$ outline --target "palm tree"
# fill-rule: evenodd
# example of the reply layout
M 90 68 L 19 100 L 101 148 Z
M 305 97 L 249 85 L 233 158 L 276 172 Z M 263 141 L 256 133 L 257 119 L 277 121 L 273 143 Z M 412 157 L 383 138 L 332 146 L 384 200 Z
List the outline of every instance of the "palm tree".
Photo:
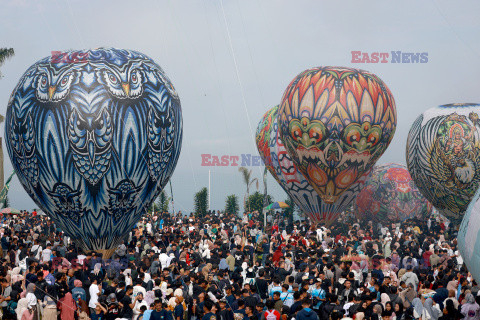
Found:
M 11 58 L 15 53 L 13 48 L 0 48 L 0 66 L 9 58 Z M 0 138 L 0 189 L 3 188 L 4 184 L 4 172 L 3 161 L 4 163 L 3 155 L 2 138 Z M 4 116 L 0 114 L 0 125 L 4 120 Z M 2 74 L 0 70 L 0 78 L 2 78 Z
M 11 58 L 15 53 L 13 48 L 0 48 L 0 66 L 9 58 Z M 0 79 L 2 76 L 1 71 L 0 73 Z
M 239 167 L 239 170 L 242 174 L 243 179 L 245 184 L 246 184 L 246 194 L 244 198 L 244 209 L 245 209 L 247 204 L 247 200 L 249 196 L 250 186 L 255 182 L 257 191 L 259 187 L 259 183 L 258 178 L 253 178 L 252 180 L 252 170 L 248 170 L 246 167 Z M 250 206 L 248 203 L 248 211 L 250 211 Z

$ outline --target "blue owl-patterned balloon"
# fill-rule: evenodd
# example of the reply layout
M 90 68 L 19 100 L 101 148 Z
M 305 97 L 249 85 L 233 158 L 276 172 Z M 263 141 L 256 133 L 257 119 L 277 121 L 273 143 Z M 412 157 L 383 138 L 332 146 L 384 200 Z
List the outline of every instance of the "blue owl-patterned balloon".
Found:
M 32 65 L 22 77 L 11 95 L 7 110 L 5 130 L 6 144 L 12 163 L 22 185 L 38 206 L 48 214 L 62 230 L 86 250 L 109 251 L 131 230 L 166 184 L 174 171 L 180 153 L 182 138 L 182 116 L 179 98 L 171 82 L 160 67 L 152 59 L 137 51 L 109 48 L 56 53 Z

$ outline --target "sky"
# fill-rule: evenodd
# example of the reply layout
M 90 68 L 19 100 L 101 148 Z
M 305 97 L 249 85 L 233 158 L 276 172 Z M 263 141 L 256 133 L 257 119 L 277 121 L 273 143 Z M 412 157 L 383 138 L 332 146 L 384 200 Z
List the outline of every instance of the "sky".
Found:
M 9 97 L 17 82 L 28 67 L 53 51 L 106 47 L 131 49 L 145 53 L 161 65 L 173 83 L 180 97 L 183 115 L 183 146 L 172 180 L 175 210 L 193 211 L 193 194 L 207 185 L 211 176 L 211 209 L 224 209 L 227 195 L 236 194 L 242 203 L 245 187 L 237 166 L 211 167 L 201 165 L 203 154 L 238 156 L 245 154 L 258 155 L 254 140 L 257 124 L 266 111 L 279 103 L 286 86 L 299 72 L 312 67 L 330 65 L 360 68 L 377 74 L 389 87 L 396 101 L 398 120 L 396 132 L 391 144 L 377 163 L 395 162 L 405 164 L 405 144 L 410 126 L 421 112 L 441 104 L 468 102 L 480 102 L 480 36 L 480 1 L 403 1 L 237 0 L 82 1 L 74 0 L 0 0 L 0 47 L 14 47 L 16 54 L 0 68 L 4 76 L 0 81 L 0 114 L 5 114 Z M 428 53 L 428 63 L 352 63 L 352 51 L 383 52 Z M 14 177 L 9 194 L 11 206 L 29 210 L 37 207 Z M 287 196 L 273 178 L 268 176 L 268 191 L 276 201 L 284 201 Z M 5 176 L 13 171 L 4 142 Z M 251 166 L 253 176 L 262 179 L 263 167 Z M 1 124 L 0 135 L 5 134 Z

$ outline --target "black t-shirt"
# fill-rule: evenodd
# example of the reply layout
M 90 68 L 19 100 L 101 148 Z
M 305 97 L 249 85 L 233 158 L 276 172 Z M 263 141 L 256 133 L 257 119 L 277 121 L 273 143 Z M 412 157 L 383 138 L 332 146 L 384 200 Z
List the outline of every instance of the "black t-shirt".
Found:
M 112 303 L 108 305 L 107 313 L 105 317 L 106 320 L 114 320 L 119 317 L 120 313 L 120 308 L 118 303 Z M 132 315 L 133 317 L 133 314 Z
M 133 316 L 133 311 L 130 307 L 131 302 L 132 304 L 132 299 L 130 296 L 126 295 L 122 298 L 121 303 L 123 304 L 122 317 L 122 318 L 131 319 Z
M 159 311 L 153 310 L 150 316 L 150 319 L 153 320 L 164 320 L 165 314 L 165 310 L 161 310 Z
M 244 260 L 244 256 L 245 256 L 243 252 L 241 251 L 237 251 L 237 253 L 236 251 L 234 255 L 235 261 L 235 266 L 241 266 Z
M 256 284 L 257 290 L 259 294 L 262 299 L 266 299 L 268 296 L 268 282 L 264 279 L 257 278 L 256 280 Z
M 178 305 L 174 308 L 174 320 L 177 320 L 178 318 L 183 319 L 183 314 L 184 310 L 182 305 L 180 304 Z
M 330 279 L 325 278 L 322 282 L 321 285 L 321 287 L 326 293 L 329 292 L 329 287 L 333 286 L 332 285 Z

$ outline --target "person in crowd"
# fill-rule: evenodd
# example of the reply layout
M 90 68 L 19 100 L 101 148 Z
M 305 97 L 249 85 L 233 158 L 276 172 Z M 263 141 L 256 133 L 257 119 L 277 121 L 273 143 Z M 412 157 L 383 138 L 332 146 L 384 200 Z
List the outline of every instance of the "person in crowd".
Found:
M 250 211 L 240 215 L 218 211 L 208 211 L 205 215 L 159 212 L 148 212 L 115 249 L 112 258 L 99 252 L 86 252 L 73 240 L 69 238 L 46 216 L 32 215 L 25 211 L 18 215 L 5 215 L 0 220 L 1 251 L 0 256 L 0 304 L 4 319 L 53 320 L 59 311 L 60 319 L 127 320 L 284 320 L 334 320 L 348 317 L 357 319 L 409 320 L 415 318 L 424 320 L 479 319 L 479 306 L 475 300 L 479 287 L 463 264 L 458 252 L 455 230 L 440 216 L 425 220 L 412 219 L 401 223 L 380 225 L 358 220 L 352 215 L 342 216 L 337 224 L 330 226 L 285 218 L 280 212 L 270 217 L 266 227 L 259 212 Z

